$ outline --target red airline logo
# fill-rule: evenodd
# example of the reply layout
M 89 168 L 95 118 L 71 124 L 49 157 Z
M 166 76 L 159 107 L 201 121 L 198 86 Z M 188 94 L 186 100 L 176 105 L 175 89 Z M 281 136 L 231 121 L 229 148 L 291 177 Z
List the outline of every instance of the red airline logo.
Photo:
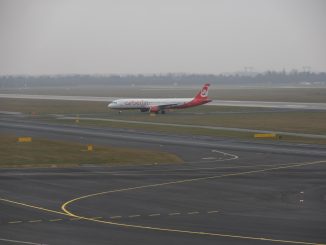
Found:
M 208 92 L 208 88 L 206 86 L 202 88 L 201 95 L 203 97 L 207 97 Z

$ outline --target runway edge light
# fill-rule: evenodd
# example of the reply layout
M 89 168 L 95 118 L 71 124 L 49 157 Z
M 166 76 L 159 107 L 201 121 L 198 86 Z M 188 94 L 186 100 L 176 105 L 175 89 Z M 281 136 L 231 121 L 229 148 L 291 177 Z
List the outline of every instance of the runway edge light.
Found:
M 267 138 L 278 139 L 282 138 L 280 136 L 274 133 L 261 133 L 257 134 L 254 134 L 254 138 Z
M 24 142 L 32 142 L 32 138 L 30 137 L 20 137 L 16 140 L 21 143 Z
M 87 151 L 93 151 L 93 147 L 94 148 L 92 144 L 88 144 L 90 145 L 87 145 Z
M 78 113 L 76 116 L 75 123 L 79 123 L 80 121 Z

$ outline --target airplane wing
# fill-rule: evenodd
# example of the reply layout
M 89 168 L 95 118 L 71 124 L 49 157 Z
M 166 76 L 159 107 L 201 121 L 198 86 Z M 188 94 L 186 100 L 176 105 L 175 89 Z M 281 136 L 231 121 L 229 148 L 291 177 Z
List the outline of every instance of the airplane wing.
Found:
M 166 109 L 173 109 L 175 107 L 181 105 L 177 103 L 173 103 L 173 104 L 156 105 L 153 105 L 149 107 L 149 111 L 151 112 L 155 112 L 162 111 Z
M 181 104 L 175 103 L 173 104 L 168 104 L 157 106 L 161 109 L 170 109 L 180 105 Z

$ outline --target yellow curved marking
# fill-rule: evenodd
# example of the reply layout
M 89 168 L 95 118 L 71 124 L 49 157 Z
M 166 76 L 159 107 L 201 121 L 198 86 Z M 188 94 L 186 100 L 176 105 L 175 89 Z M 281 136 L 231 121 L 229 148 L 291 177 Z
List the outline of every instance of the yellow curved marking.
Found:
M 71 212 L 67 209 L 68 205 L 74 202 L 91 197 L 112 193 L 134 190 L 146 188 L 177 184 L 192 182 L 196 181 L 213 179 L 225 177 L 244 175 L 275 170 L 283 169 L 287 169 L 297 167 L 317 164 L 326 162 L 325 160 L 319 161 L 300 163 L 296 163 L 285 166 L 281 166 L 277 167 L 258 170 L 227 174 L 215 176 L 196 178 L 169 182 L 157 184 L 146 185 L 134 187 L 118 189 L 114 190 L 96 193 L 83 196 L 70 200 L 64 203 L 60 208 L 68 215 L 86 220 L 100 223 L 113 225 L 128 228 L 137 228 L 150 230 L 170 232 L 189 234 L 202 235 L 214 236 L 231 238 L 252 240 L 256 240 L 272 242 L 279 243 L 296 244 L 315 245 L 326 245 L 326 244 L 301 241 L 294 241 L 277 239 L 261 237 L 257 237 L 245 236 L 229 234 L 215 233 L 199 231 L 194 231 L 174 229 L 155 227 L 139 225 L 127 224 L 114 222 L 110 221 L 100 220 L 96 220 L 91 218 L 80 216 Z
M 18 205 L 27 207 L 43 211 L 50 213 L 61 214 L 59 215 L 71 216 L 67 214 L 68 213 L 53 210 L 37 206 L 32 205 L 19 202 L 13 201 L 8 199 L 0 198 L 0 201 L 2 201 Z

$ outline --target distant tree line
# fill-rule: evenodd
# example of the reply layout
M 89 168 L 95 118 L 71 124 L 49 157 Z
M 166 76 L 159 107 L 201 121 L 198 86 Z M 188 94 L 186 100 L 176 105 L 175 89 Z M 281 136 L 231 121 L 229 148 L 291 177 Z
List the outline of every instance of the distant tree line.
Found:
M 322 72 L 318 73 L 306 71 L 298 71 L 294 70 L 290 72 L 282 71 L 269 71 L 262 73 L 245 72 L 239 73 L 212 75 L 214 74 L 177 74 L 173 73 L 167 74 L 159 74 L 145 75 L 141 74 L 135 75 L 80 75 L 76 74 L 68 75 L 53 75 L 31 76 L 0 76 L 0 88 L 17 88 L 47 86 L 53 86 L 98 85 L 170 85 L 197 85 L 205 82 L 209 82 L 213 84 L 234 85 L 248 84 L 257 85 L 264 85 L 269 84 L 273 85 L 292 84 L 303 84 L 307 85 L 312 84 L 322 84 L 326 85 L 326 72 Z

